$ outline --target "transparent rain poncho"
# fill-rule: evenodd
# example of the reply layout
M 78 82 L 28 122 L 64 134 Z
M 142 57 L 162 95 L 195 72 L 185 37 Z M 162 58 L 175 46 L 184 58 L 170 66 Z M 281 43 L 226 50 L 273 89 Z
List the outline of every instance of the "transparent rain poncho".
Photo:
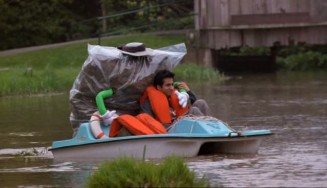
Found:
M 75 81 L 71 90 L 69 99 L 71 112 L 70 119 L 73 130 L 76 131 L 81 123 L 89 121 L 91 115 L 98 110 L 96 104 L 96 95 L 101 91 L 110 89 L 114 89 L 114 95 L 104 100 L 107 109 L 112 110 L 116 110 L 118 114 L 126 114 L 137 115 L 139 112 L 139 100 L 145 89 L 153 83 L 153 79 L 157 71 L 165 69 L 172 71 L 181 61 L 186 54 L 186 48 L 184 43 L 153 50 L 152 56 L 142 56 L 140 57 L 132 56 L 121 53 L 121 51 L 114 47 L 107 47 L 96 45 L 88 45 L 88 56 L 84 63 L 80 72 Z

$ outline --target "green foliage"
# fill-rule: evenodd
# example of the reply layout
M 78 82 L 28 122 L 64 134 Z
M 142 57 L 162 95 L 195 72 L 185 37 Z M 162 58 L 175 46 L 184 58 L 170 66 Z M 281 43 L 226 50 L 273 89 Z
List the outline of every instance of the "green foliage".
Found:
M 0 50 L 28 46 L 37 45 L 68 40 L 72 39 L 73 33 L 77 33 L 79 29 L 76 18 L 71 13 L 67 6 L 71 4 L 71 0 L 61 0 L 63 1 L 53 0 L 44 1 L 40 0 L 28 1 L 10 0 L 12 1 L 5 1 L 1 2 L 0 11 L 0 40 L 2 44 Z
M 129 1 L 95 0 L 50 0 L 46 1 L 40 0 L 29 1 L 11 0 L 10 1 L 0 0 L 0 39 L 1 43 L 0 50 L 39 45 L 73 40 L 85 38 L 95 37 L 102 33 L 112 33 L 121 34 L 135 32 L 153 31 L 160 29 L 179 29 L 184 28 L 193 21 L 192 17 L 186 20 L 183 15 L 189 15 L 193 10 L 193 1 L 181 0 L 173 0 L 163 1 L 151 0 Z M 103 31 L 102 25 L 107 22 L 107 31 Z M 156 25 L 153 25 L 163 21 L 160 27 Z M 165 23 L 165 20 L 170 20 L 169 24 Z
M 293 46 L 283 47 L 278 50 L 278 57 L 285 58 L 291 55 L 302 53 L 306 52 L 306 51 L 310 50 L 310 47 L 305 45 L 295 45 L 297 46 Z
M 176 80 L 180 80 L 182 79 L 189 80 L 193 80 L 212 81 L 220 81 L 225 80 L 225 76 L 217 70 L 194 64 L 190 64 L 184 64 L 178 65 L 174 71 L 174 72 L 176 75 Z
M 133 31 L 133 32 L 137 31 L 139 32 L 159 30 L 178 29 L 182 29 L 186 27 L 192 22 L 192 29 L 194 26 L 193 22 L 194 18 L 189 16 L 186 18 L 193 10 L 193 1 L 183 0 L 171 0 L 163 1 L 151 0 L 129 1 L 114 1 L 106 0 L 103 1 L 105 5 L 107 10 L 111 10 L 110 15 L 109 13 L 110 18 L 106 20 L 110 26 L 109 30 L 103 33 L 115 33 L 124 34 Z
M 306 51 L 308 52 L 299 53 L 290 55 L 286 57 L 285 58 L 281 57 L 277 59 L 277 65 L 281 68 L 283 68 L 289 70 L 307 71 L 312 70 L 320 70 L 322 69 L 327 70 L 327 55 L 325 54 L 320 53 L 322 52 Z
M 108 187 L 210 187 L 208 180 L 204 178 L 197 178 L 194 172 L 189 170 L 183 159 L 179 157 L 168 157 L 159 164 L 154 164 L 153 162 L 149 162 L 139 161 L 134 159 L 128 158 L 124 158 L 106 162 L 102 164 L 96 172 L 90 176 L 87 183 L 89 188 Z
M 148 29 L 153 31 L 158 30 L 174 30 L 183 29 L 194 28 L 194 20 L 193 16 L 189 16 L 185 15 L 187 16 L 182 16 L 178 18 L 174 18 L 162 20 L 159 20 L 153 24 L 156 24 L 151 28 Z
M 325 45 L 308 45 L 302 44 L 304 45 L 289 46 L 281 48 L 278 51 L 277 58 L 276 62 L 280 70 L 281 69 L 295 71 L 300 71 L 323 70 L 327 70 L 327 46 Z

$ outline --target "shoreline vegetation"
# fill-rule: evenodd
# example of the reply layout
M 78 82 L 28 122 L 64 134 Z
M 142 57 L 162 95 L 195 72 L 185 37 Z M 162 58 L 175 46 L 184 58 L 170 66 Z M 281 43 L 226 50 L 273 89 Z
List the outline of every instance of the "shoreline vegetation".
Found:
M 87 182 L 87 187 L 91 188 L 106 187 L 211 187 L 209 180 L 205 177 L 197 177 L 196 173 L 188 168 L 186 163 L 183 158 L 174 156 L 170 156 L 165 158 L 158 163 L 151 161 L 138 160 L 131 158 L 122 158 L 111 161 L 107 161 L 103 163 L 88 177 Z
M 88 55 L 87 52 L 87 44 L 97 45 L 97 39 L 93 41 L 75 43 L 62 46 L 44 49 L 0 57 L 0 82 L 2 83 L 0 87 L 0 96 L 23 95 L 43 94 L 55 92 L 69 92 Z M 176 44 L 185 42 L 185 36 L 183 35 L 162 36 L 148 35 L 132 35 L 134 36 L 116 37 L 102 40 L 102 46 L 119 46 L 119 45 L 134 41 L 140 41 L 146 44 L 146 46 L 155 49 Z M 174 71 L 178 74 L 181 74 L 180 78 L 187 79 L 191 78 L 196 79 L 214 79 L 219 81 L 223 79 L 223 75 L 213 69 L 207 68 L 187 62 L 187 64 L 182 64 L 176 67 Z
M 42 49 L 15 54 L 0 56 L 0 97 L 4 96 L 25 95 L 43 94 L 63 92 L 68 93 L 71 88 L 87 57 L 87 44 L 91 44 L 96 45 L 98 41 L 96 39 L 79 42 L 81 43 L 74 42 L 56 47 Z M 327 71 L 327 46 L 314 46 L 300 45 L 294 46 L 279 48 L 277 53 L 276 62 L 278 70 L 295 71 Z M 147 47 L 155 49 L 176 44 L 186 42 L 185 35 L 178 34 L 170 35 L 141 34 L 139 35 L 131 35 L 101 39 L 102 46 L 118 46 L 129 42 L 138 41 L 145 43 Z M 217 70 L 198 65 L 193 62 L 184 62 L 173 69 L 179 79 L 215 82 L 220 82 L 227 79 L 224 75 Z M 242 48 L 226 50 L 222 52 L 226 55 L 267 55 L 271 54 L 271 49 L 264 47 L 257 48 L 243 47 Z

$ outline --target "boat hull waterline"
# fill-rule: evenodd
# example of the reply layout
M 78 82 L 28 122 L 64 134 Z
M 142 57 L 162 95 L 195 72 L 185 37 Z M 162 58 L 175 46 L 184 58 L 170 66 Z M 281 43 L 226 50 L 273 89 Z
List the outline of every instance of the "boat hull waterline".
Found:
M 256 154 L 263 138 L 273 133 L 269 130 L 252 130 L 240 132 L 236 132 L 222 122 L 204 121 L 186 119 L 179 122 L 165 134 L 147 135 L 118 137 L 105 139 L 95 139 L 90 130 L 89 123 L 82 124 L 76 136 L 68 140 L 58 141 L 54 141 L 50 150 L 56 160 L 101 160 L 112 159 L 122 157 L 131 157 L 141 159 L 154 159 L 163 158 L 172 155 L 186 157 L 194 157 L 200 155 L 225 154 Z M 109 131 L 110 127 L 102 127 L 107 135 Z

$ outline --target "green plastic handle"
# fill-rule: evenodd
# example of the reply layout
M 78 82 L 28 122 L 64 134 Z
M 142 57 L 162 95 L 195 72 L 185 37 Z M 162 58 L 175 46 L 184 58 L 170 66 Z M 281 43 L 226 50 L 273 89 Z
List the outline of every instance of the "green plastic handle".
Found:
M 178 85 L 181 83 L 179 82 L 174 82 L 174 88 L 178 88 Z M 188 92 L 184 89 L 181 89 L 178 91 L 183 92 L 187 93 Z
M 113 94 L 113 90 L 111 89 L 107 90 L 105 90 L 98 93 L 96 97 L 96 102 L 100 115 L 104 115 L 105 114 L 107 110 L 104 103 L 104 99 L 108 97 L 111 97 Z

